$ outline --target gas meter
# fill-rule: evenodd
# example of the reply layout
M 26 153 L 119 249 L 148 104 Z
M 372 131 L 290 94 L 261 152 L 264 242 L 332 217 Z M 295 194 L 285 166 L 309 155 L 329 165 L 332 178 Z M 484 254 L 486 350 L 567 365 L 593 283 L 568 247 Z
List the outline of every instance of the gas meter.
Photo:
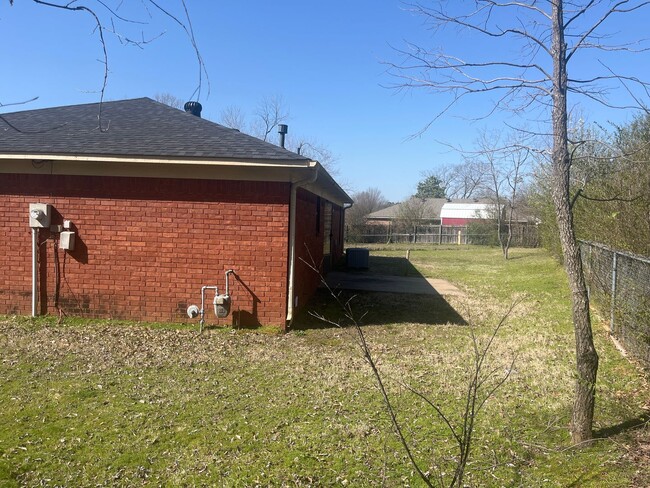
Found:
M 213 302 L 215 315 L 219 318 L 224 318 L 228 316 L 230 309 L 231 299 L 229 295 L 225 294 L 216 294 Z

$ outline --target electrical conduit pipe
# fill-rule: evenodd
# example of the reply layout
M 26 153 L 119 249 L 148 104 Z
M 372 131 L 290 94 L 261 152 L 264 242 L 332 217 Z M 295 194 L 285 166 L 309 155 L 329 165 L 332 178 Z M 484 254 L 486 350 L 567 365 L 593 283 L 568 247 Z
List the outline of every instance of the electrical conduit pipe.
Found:
M 33 227 L 32 229 L 32 317 L 37 317 L 38 292 L 38 237 L 39 233 L 38 228 Z

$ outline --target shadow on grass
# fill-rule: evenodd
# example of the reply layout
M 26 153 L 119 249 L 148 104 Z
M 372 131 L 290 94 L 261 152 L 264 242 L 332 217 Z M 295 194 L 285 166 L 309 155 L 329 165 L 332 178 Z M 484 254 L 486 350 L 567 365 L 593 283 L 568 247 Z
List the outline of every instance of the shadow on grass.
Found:
M 394 294 L 382 292 L 374 292 L 341 290 L 336 292 L 343 304 L 349 300 L 356 320 L 362 325 L 404 324 L 415 323 L 434 325 L 452 324 L 457 325 L 468 325 L 462 316 L 440 295 L 424 295 Z M 319 289 L 307 305 L 298 315 L 292 327 L 293 330 L 300 330 L 335 327 L 313 315 L 319 315 L 334 323 L 344 326 L 352 325 L 345 315 L 340 306 L 327 290 Z
M 594 473 L 583 473 L 578 476 L 575 480 L 567 485 L 566 484 L 567 488 L 578 487 L 584 486 L 586 483 L 594 481 L 598 479 L 601 474 L 599 471 Z
M 650 413 L 644 413 L 635 418 L 633 418 L 612 426 L 600 429 L 594 432 L 594 438 L 606 438 L 638 429 L 646 425 L 650 422 Z
M 333 290 L 342 303 L 350 302 L 355 319 L 362 325 L 404 324 L 415 323 L 434 325 L 450 324 L 459 325 L 468 324 L 443 296 L 437 293 L 422 274 L 406 258 L 370 256 L 370 268 L 366 270 L 345 270 L 349 280 L 343 279 Z M 332 321 L 341 326 L 352 325 L 337 301 L 327 289 L 320 288 L 296 318 L 291 329 L 295 330 L 333 327 Z M 413 289 L 412 293 L 407 292 L 406 288 Z M 321 320 L 318 316 L 324 317 L 327 321 Z M 388 278 L 394 277 L 395 281 Z

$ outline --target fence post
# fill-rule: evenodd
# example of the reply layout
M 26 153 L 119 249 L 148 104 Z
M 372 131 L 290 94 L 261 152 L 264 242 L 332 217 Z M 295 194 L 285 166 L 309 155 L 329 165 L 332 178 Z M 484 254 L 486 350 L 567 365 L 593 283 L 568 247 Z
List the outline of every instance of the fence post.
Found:
M 612 274 L 611 297 L 611 302 L 610 309 L 611 307 L 610 318 L 610 334 L 614 334 L 615 330 L 615 310 L 616 290 L 617 268 L 617 254 L 615 251 L 613 255 L 612 270 Z
M 588 256 L 587 259 L 587 266 L 589 277 L 588 275 L 586 286 L 587 284 L 587 292 L 588 298 L 591 304 L 591 290 L 592 272 L 592 251 L 593 247 L 592 245 L 586 246 L 586 242 L 580 241 L 580 246 L 581 250 L 587 247 Z M 581 253 L 582 255 L 582 250 Z
M 438 244 L 441 245 L 442 243 L 442 222 L 439 227 L 439 229 Z

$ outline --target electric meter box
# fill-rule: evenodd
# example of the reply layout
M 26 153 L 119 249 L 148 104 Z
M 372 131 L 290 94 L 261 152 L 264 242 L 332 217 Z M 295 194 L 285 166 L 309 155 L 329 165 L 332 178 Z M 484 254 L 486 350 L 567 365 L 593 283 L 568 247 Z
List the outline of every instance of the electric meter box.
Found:
M 29 224 L 31 228 L 49 228 L 50 224 L 51 216 L 51 207 L 49 204 L 37 203 L 30 203 L 29 206 Z
M 75 246 L 75 232 L 65 231 L 60 233 L 59 248 L 68 251 L 73 251 Z

